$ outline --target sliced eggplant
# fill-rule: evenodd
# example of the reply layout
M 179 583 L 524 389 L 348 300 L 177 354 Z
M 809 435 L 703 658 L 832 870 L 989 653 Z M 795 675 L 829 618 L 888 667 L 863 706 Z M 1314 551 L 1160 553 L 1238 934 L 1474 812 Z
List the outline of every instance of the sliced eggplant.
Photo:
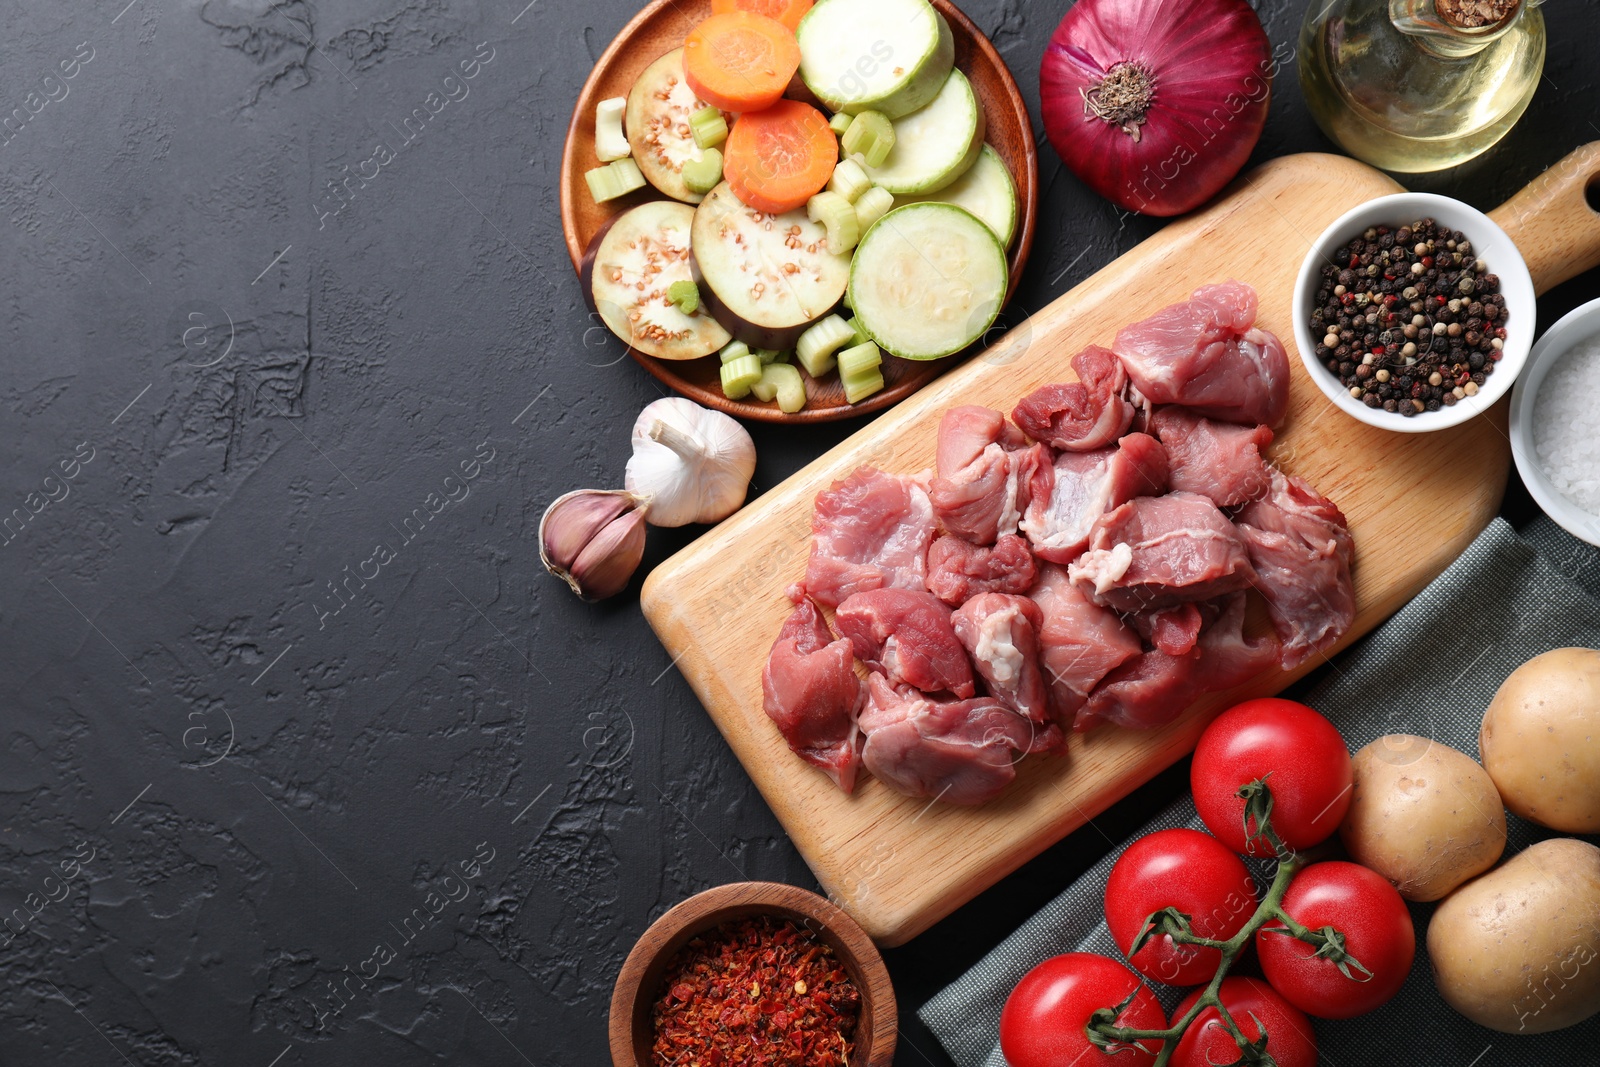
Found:
M 810 220 L 804 208 L 779 215 L 768 215 L 742 203 L 725 182 L 709 193 L 694 213 L 692 246 L 694 273 L 703 300 L 717 320 L 739 341 L 764 349 L 792 349 L 805 329 L 837 308 L 849 283 L 851 256 L 829 251 L 825 227 Z
M 615 216 L 596 234 L 584 259 L 581 272 L 585 295 L 590 305 L 612 332 L 638 352 L 667 361 L 701 358 L 720 350 L 732 338 L 704 308 L 687 315 L 668 296 L 673 283 L 691 282 L 690 247 L 695 209 L 674 201 L 652 201 Z
M 853 259 L 850 297 L 858 325 L 886 352 L 909 360 L 936 360 L 963 350 L 986 333 L 1005 301 L 1009 274 L 1003 247 L 990 227 L 964 208 L 944 203 L 917 203 L 895 209 L 876 222 L 861 241 Z
M 696 144 L 692 134 L 691 118 L 707 106 L 688 85 L 684 72 L 683 49 L 679 48 L 659 58 L 643 72 L 629 93 L 626 111 L 626 132 L 633 156 L 649 183 L 668 196 L 692 204 L 700 203 L 702 196 L 690 190 L 682 175 L 684 165 L 701 159 L 706 152 Z

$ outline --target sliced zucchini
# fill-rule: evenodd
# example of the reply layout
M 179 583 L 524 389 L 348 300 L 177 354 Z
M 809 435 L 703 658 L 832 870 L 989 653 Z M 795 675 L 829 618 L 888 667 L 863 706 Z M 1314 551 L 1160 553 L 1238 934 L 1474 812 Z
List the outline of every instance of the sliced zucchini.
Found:
M 976 163 L 983 146 L 986 129 L 985 115 L 968 79 L 958 70 L 953 70 L 933 103 L 895 122 L 895 144 L 883 166 L 865 168 L 873 182 L 897 196 L 914 196 L 937 192 L 949 186 Z
M 671 360 L 693 359 L 709 355 L 729 344 L 730 334 L 704 309 L 688 315 L 671 301 L 670 291 L 680 283 L 692 283 L 689 252 L 695 209 L 675 201 L 657 201 L 646 203 L 614 217 L 594 238 L 582 266 L 583 287 L 589 304 L 611 331 L 638 351 L 656 358 Z
M 977 161 L 967 173 L 938 193 L 896 199 L 897 206 L 916 202 L 939 202 L 952 204 L 965 208 L 991 228 L 1004 246 L 1009 247 L 1015 234 L 1018 214 L 1018 197 L 1015 182 L 1008 168 L 992 146 L 985 144 Z
M 856 250 L 852 265 L 850 295 L 858 326 L 887 353 L 909 359 L 931 360 L 957 353 L 984 335 L 1004 303 L 1008 284 L 1008 268 L 1004 250 L 994 232 L 963 207 L 940 203 L 920 203 L 894 209 L 871 228 Z
M 811 221 L 803 208 L 780 215 L 767 215 L 740 202 L 726 182 L 710 192 L 693 216 L 692 263 L 704 304 L 726 329 L 753 348 L 790 349 L 809 325 L 834 310 L 849 283 L 851 257 L 829 249 L 824 227 Z
M 602 162 L 608 162 L 627 157 L 631 154 L 631 147 L 623 131 L 623 118 L 626 105 L 625 98 L 617 97 L 600 101 L 596 108 L 596 123 L 595 146 L 597 158 Z
M 683 179 L 683 165 L 702 159 L 705 152 L 694 140 L 692 121 L 708 107 L 688 85 L 684 72 L 683 49 L 679 48 L 657 59 L 639 77 L 628 96 L 626 112 L 626 132 L 633 156 L 649 183 L 667 196 L 692 204 L 699 203 L 703 194 L 692 191 Z
M 801 51 L 800 75 L 809 89 L 833 111 L 853 114 L 874 109 L 894 120 L 922 108 L 937 95 L 955 61 L 954 39 L 946 20 L 925 0 L 819 0 L 801 21 L 796 32 Z

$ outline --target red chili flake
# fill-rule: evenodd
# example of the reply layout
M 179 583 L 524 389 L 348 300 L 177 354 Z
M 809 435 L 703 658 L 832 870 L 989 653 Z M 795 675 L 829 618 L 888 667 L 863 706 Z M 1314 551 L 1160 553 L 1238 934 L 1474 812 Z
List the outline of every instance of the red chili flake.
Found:
M 1376 346 L 1371 349 L 1371 353 L 1376 356 L 1380 356 L 1384 354 L 1385 350 L 1383 346 Z
M 1394 294 L 1389 294 L 1384 297 L 1384 303 L 1385 307 L 1393 307 L 1399 300 L 1398 296 Z
M 1435 301 L 1439 304 L 1447 304 L 1447 298 L 1442 295 L 1435 295 Z
M 1347 265 L 1349 269 L 1354 269 L 1361 265 L 1360 257 L 1356 254 L 1352 254 Z
M 1434 257 L 1430 255 L 1425 255 L 1421 261 L 1424 266 L 1429 268 L 1433 267 L 1435 262 Z
M 653 1011 L 653 1067 L 681 1067 L 698 1063 L 704 1067 L 845 1067 L 851 1057 L 862 997 L 829 945 L 785 920 L 762 917 L 725 924 L 689 942 L 670 962 Z

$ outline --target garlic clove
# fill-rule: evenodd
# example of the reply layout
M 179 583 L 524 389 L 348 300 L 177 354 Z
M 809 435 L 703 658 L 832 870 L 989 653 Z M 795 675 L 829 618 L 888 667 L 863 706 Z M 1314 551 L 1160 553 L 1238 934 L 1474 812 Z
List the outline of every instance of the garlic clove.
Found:
M 642 560 L 646 537 L 645 512 L 636 509 L 616 518 L 602 529 L 580 554 L 572 568 L 570 582 L 580 595 L 589 600 L 605 599 L 623 591 Z
M 539 529 L 541 559 L 548 571 L 561 578 L 584 599 L 602 599 L 622 590 L 641 559 L 644 545 L 643 512 L 633 495 L 625 491 L 579 490 L 558 498 L 546 510 Z

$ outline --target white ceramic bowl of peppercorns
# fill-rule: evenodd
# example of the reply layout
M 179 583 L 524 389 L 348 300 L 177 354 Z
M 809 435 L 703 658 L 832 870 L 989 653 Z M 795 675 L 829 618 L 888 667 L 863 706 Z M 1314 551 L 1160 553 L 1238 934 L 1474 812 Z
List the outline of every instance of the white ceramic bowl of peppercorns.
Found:
M 1296 286 L 1293 311 L 1297 348 L 1311 378 L 1332 403 L 1363 423 L 1397 432 L 1427 432 L 1455 426 L 1486 412 L 1510 390 L 1527 359 L 1535 331 L 1535 290 L 1525 263 L 1507 234 L 1483 213 L 1458 200 L 1433 194 L 1401 193 L 1374 199 L 1341 216 L 1317 240 L 1301 269 Z

